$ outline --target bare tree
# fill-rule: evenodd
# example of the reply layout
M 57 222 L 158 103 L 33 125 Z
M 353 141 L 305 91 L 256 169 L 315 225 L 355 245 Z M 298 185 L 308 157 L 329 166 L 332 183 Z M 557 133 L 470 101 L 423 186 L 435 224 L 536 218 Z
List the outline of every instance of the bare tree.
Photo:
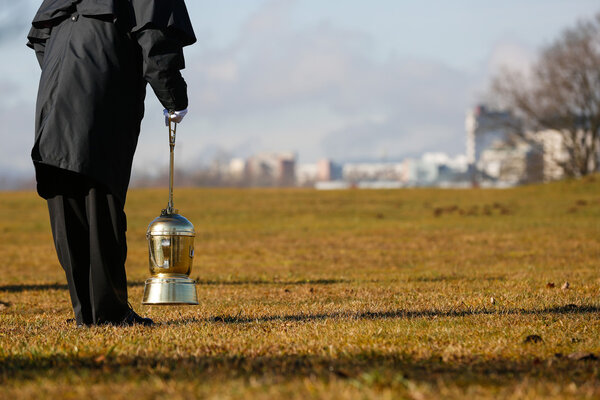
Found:
M 543 50 L 539 58 L 527 74 L 512 70 L 505 69 L 494 78 L 492 85 L 492 97 L 522 120 L 521 135 L 525 137 L 542 130 L 555 130 L 561 134 L 565 152 L 568 156 L 559 162 L 566 174 L 572 176 L 583 176 L 595 171 L 599 168 L 600 132 L 600 12 L 593 19 L 579 22 L 574 28 L 564 31 L 556 41 Z

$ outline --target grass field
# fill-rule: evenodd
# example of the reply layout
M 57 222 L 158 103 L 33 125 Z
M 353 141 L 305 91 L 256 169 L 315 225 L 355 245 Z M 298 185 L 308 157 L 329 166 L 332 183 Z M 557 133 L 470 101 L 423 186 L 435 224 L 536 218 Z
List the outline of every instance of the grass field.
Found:
M 0 193 L 0 398 L 120 398 L 124 399 L 213 397 L 218 398 L 490 398 L 600 398 L 600 234 L 600 175 L 582 180 L 504 190 L 416 190 L 358 191 L 177 189 L 176 206 L 197 226 L 196 255 L 192 277 L 198 280 L 199 307 L 149 307 L 140 305 L 144 281 L 148 274 L 145 228 L 166 202 L 166 190 L 133 190 L 127 203 L 129 252 L 127 268 L 130 300 L 136 310 L 159 323 L 155 328 L 100 327 L 77 329 L 65 319 L 73 317 L 64 276 L 54 254 L 45 204 L 32 193 Z

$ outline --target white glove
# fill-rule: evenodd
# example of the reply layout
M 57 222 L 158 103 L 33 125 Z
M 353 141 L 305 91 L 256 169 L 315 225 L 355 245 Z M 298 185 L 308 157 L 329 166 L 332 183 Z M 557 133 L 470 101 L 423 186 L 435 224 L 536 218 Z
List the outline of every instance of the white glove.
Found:
M 165 109 L 164 108 L 163 113 L 165 117 L 165 125 L 168 126 L 169 122 L 169 118 L 172 122 L 176 123 L 180 123 L 188 112 L 188 111 L 187 107 L 186 109 L 178 111 L 169 112 L 169 110 Z

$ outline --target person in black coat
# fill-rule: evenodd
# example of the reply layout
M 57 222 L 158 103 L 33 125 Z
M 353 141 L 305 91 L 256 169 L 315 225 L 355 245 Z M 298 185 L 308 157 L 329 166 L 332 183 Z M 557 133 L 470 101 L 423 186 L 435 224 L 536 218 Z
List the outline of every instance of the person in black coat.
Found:
M 44 0 L 33 20 L 27 43 L 35 52 L 42 71 L 36 105 L 35 139 L 31 155 L 35 166 L 38 194 L 47 200 L 53 236 L 59 261 L 65 271 L 77 325 L 114 324 L 153 324 L 152 320 L 138 316 L 128 304 L 125 270 L 126 246 L 126 217 L 123 210 L 144 109 L 146 83 L 150 85 L 165 109 L 165 116 L 179 124 L 187 112 L 188 102 L 186 84 L 180 72 L 184 67 L 183 47 L 194 43 L 196 38 L 183 0 Z

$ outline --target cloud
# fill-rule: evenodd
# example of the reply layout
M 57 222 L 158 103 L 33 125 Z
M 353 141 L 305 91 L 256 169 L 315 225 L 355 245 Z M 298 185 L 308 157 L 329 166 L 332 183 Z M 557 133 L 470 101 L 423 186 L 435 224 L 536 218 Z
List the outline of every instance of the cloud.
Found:
M 23 37 L 23 34 L 27 32 L 30 27 L 29 23 L 33 15 L 33 9 L 30 2 L 22 0 L 17 1 L 9 0 L 0 0 L 0 43 L 6 41 L 10 40 L 16 37 Z
M 378 156 L 381 148 L 398 157 L 410 151 L 440 150 L 438 143 L 456 143 L 447 150 L 454 152 L 463 151 L 463 118 L 468 99 L 467 87 L 470 83 L 468 74 L 448 67 L 437 61 L 394 56 L 382 60 L 373 56 L 374 39 L 363 31 L 339 28 L 325 20 L 300 28 L 293 26 L 292 19 L 294 1 L 270 1 L 255 13 L 241 28 L 238 39 L 226 48 L 216 49 L 204 48 L 197 57 L 189 60 L 185 75 L 191 86 L 191 103 L 207 121 L 236 120 L 259 114 L 265 120 L 295 111 L 298 119 L 312 119 L 311 114 L 317 108 L 327 110 L 330 121 L 337 121 L 334 128 L 324 120 L 322 128 L 314 127 L 319 133 L 313 136 L 313 148 L 302 143 L 307 138 L 294 136 L 293 118 L 289 118 L 289 127 L 282 122 L 272 131 L 266 129 L 259 138 L 267 144 L 273 136 L 287 135 L 290 149 L 302 148 L 313 154 L 304 155 L 311 159 L 328 154 L 337 158 Z M 222 141 L 225 147 L 243 139 L 238 135 Z
M 528 78 L 530 74 L 531 69 L 537 58 L 537 51 L 531 47 L 517 40 L 507 40 L 505 39 L 497 42 L 494 46 L 491 46 L 489 53 L 486 58 L 481 64 L 472 79 L 472 83 L 469 87 L 470 98 L 475 102 L 489 104 L 493 106 L 498 106 L 499 104 L 493 93 L 491 86 L 493 79 L 506 70 L 522 73 L 524 77 Z
M 367 62 L 359 48 L 365 46 L 367 36 L 354 32 L 337 30 L 325 22 L 301 31 L 292 30 L 288 25 L 273 22 L 274 17 L 269 9 L 267 18 L 260 14 L 252 18 L 242 29 L 238 41 L 228 48 L 210 51 L 188 63 L 188 75 L 191 84 L 199 89 L 199 93 L 193 93 L 194 99 L 202 109 L 213 114 L 249 113 L 262 110 L 296 105 L 308 102 L 330 103 L 343 96 L 350 79 L 359 78 L 362 83 L 367 77 L 360 67 Z M 281 10 L 275 6 L 275 15 L 281 17 Z
M 237 156 L 246 156 L 259 151 L 296 150 L 304 162 L 328 156 L 341 160 L 352 158 L 378 158 L 384 154 L 393 159 L 426 151 L 441 150 L 452 153 L 463 152 L 463 117 L 470 100 L 469 91 L 473 78 L 469 73 L 451 68 L 436 60 L 420 59 L 404 55 L 376 56 L 374 50 L 377 44 L 372 36 L 358 29 L 348 29 L 326 20 L 300 25 L 294 24 L 295 0 L 276 0 L 265 3 L 241 25 L 236 39 L 225 47 L 211 47 L 209 40 L 201 41 L 186 60 L 187 66 L 184 75 L 189 84 L 190 114 L 180 128 L 177 153 L 178 167 L 208 164 L 212 156 L 224 151 Z M 17 166 L 22 170 L 30 170 L 29 151 L 33 133 L 33 90 L 24 90 L 25 82 L 10 79 L 0 82 L 1 92 L 26 93 L 11 103 L 0 99 L 3 106 L 2 119 L 10 122 L 0 129 L 2 141 L 12 138 L 11 148 L 2 147 L 2 167 Z M 166 164 L 162 108 L 148 90 L 147 109 L 135 163 L 135 169 L 157 168 Z M 0 1 L 15 15 L 19 2 Z M 26 109 L 28 121 L 14 119 L 14 115 L 22 115 Z M 30 63 L 35 66 L 33 55 L 23 48 Z M 27 24 L 33 12 L 23 12 L 21 19 L 27 17 Z M 21 103 L 21 97 L 31 97 L 30 103 Z
M 500 42 L 495 45 L 489 58 L 488 63 L 487 70 L 494 74 L 504 68 L 508 68 L 512 70 L 516 70 L 525 73 L 530 69 L 536 58 L 536 53 L 530 48 L 524 45 L 514 42 Z

